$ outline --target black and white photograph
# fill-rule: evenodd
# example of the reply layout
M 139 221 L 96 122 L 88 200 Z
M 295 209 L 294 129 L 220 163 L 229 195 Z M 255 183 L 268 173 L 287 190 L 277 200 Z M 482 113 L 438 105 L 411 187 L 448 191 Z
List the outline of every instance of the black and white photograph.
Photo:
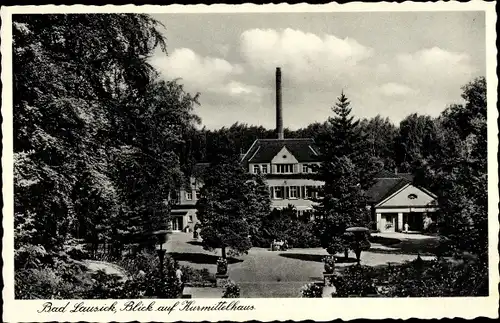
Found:
M 56 300 L 136 300 L 133 306 L 147 306 L 149 300 L 178 300 L 188 311 L 193 299 L 220 299 L 218 309 L 239 310 L 252 299 L 357 298 L 479 298 L 498 297 L 498 274 L 491 254 L 498 213 L 497 152 L 496 101 L 490 101 L 496 61 L 488 61 L 489 49 L 486 10 L 345 10 L 230 12 L 162 12 L 161 8 L 144 12 L 76 12 L 13 13 L 7 29 L 11 32 L 11 75 L 1 80 L 12 84 L 3 93 L 4 136 L 10 121 L 11 141 L 4 140 L 3 164 L 9 148 L 11 161 L 3 171 L 12 208 L 3 210 L 4 230 L 14 232 L 4 237 L 4 248 L 12 248 L 12 286 L 13 301 L 50 300 L 37 307 L 38 312 L 57 312 Z M 82 302 L 69 305 L 77 312 L 92 311 Z

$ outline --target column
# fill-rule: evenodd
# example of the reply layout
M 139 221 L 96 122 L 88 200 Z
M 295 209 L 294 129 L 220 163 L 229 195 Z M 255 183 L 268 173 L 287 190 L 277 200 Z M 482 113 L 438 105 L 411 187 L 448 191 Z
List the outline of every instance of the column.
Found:
M 397 230 L 395 231 L 402 231 L 403 229 L 403 213 L 401 212 L 399 213 L 398 214 Z
M 381 224 L 381 213 L 376 213 L 376 229 L 379 229 L 377 230 L 382 231 Z

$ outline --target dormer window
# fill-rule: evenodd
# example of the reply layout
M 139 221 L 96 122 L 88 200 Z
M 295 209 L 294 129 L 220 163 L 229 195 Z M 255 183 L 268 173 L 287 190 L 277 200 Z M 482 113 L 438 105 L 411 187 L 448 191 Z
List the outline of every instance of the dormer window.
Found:
M 260 166 L 258 165 L 253 165 L 253 173 L 259 173 L 260 171 Z
M 268 172 L 268 168 L 266 164 L 262 165 L 261 166 L 261 170 L 262 174 L 267 174 Z

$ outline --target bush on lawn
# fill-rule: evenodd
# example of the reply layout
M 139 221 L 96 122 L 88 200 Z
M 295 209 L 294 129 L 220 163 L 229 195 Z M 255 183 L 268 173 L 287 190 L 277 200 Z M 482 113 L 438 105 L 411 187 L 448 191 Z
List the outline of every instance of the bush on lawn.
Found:
M 301 288 L 300 293 L 301 297 L 304 298 L 321 298 L 322 296 L 323 291 L 323 287 L 318 284 L 314 283 L 308 283 Z
M 240 296 L 240 290 L 239 286 L 234 283 L 235 282 L 230 281 L 228 285 L 226 287 L 224 292 L 222 296 L 222 298 L 239 298 Z
M 210 273 L 207 268 L 199 269 L 195 269 L 191 267 L 187 266 L 181 266 L 181 270 L 183 274 L 183 278 L 185 283 L 190 285 L 194 287 L 199 287 L 214 286 L 216 282 L 215 274 Z
M 332 277 L 332 282 L 336 289 L 336 293 L 332 297 L 349 297 L 353 296 L 360 297 L 365 297 L 378 293 L 374 281 L 375 273 L 372 268 L 367 266 L 352 265 L 347 267 L 341 275 Z
M 379 277 L 385 282 L 381 292 L 388 297 L 438 297 L 461 296 L 484 296 L 488 295 L 488 266 L 477 261 L 461 261 L 455 263 L 441 259 L 442 260 L 425 261 L 417 260 L 398 266 L 392 266 L 383 270 Z

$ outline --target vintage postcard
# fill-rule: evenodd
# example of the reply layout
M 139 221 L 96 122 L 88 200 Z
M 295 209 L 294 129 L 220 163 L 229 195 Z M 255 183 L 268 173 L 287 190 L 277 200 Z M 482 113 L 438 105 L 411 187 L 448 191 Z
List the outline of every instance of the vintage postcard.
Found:
M 467 3 L 363 3 L 314 5 L 112 6 L 14 6 L 1 8 L 3 174 L 3 320 L 8 322 L 85 321 L 243 321 L 413 318 L 498 317 L 498 143 L 496 17 L 493 3 L 474 1 Z

